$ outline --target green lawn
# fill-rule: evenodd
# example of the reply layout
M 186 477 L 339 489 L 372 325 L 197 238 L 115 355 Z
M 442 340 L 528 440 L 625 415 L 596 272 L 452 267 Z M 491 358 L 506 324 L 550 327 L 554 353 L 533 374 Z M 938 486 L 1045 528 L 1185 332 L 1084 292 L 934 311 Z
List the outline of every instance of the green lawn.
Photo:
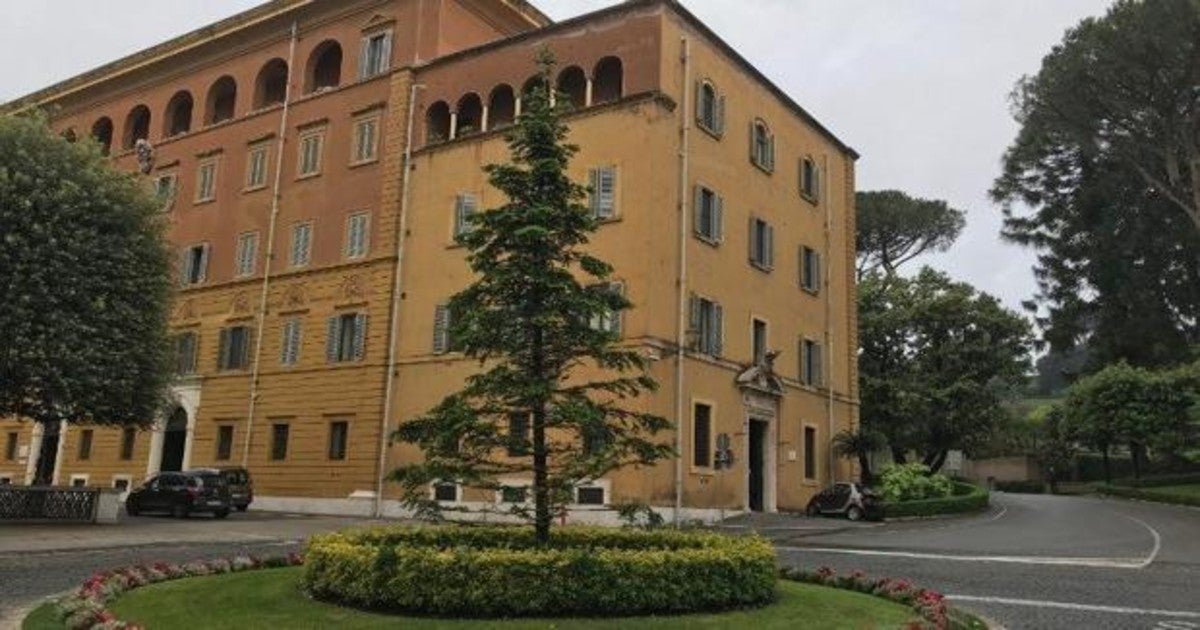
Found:
M 1160 491 L 1175 494 L 1180 494 L 1195 497 L 1200 499 L 1200 484 L 1186 484 L 1180 485 L 1165 486 L 1144 488 L 1142 489 L 1152 493 Z
M 349 609 L 310 600 L 301 595 L 298 586 L 302 568 L 282 568 L 172 581 L 138 589 L 119 599 L 112 608 L 121 619 L 140 623 L 149 629 L 222 629 L 269 628 L 279 630 L 334 628 L 349 630 L 400 627 L 413 630 L 441 628 L 486 629 L 542 629 L 557 628 L 612 630 L 628 628 L 714 628 L 840 630 L 899 628 L 914 615 L 909 609 L 872 596 L 787 581 L 780 583 L 780 601 L 761 609 L 706 615 L 604 619 L 567 619 L 478 621 L 408 618 Z M 48 605 L 34 611 L 24 623 L 24 630 L 62 630 Z

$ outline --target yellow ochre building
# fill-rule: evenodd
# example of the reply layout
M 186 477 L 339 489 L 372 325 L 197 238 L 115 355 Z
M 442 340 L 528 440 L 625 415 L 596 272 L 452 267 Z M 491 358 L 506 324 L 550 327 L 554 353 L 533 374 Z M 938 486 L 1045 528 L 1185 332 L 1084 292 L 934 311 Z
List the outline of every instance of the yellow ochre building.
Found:
M 556 24 L 524 0 L 276 0 L 0 106 L 0 114 L 42 107 L 61 134 L 97 138 L 118 168 L 138 173 L 160 196 L 179 263 L 172 326 L 179 354 L 172 409 L 145 431 L 0 421 L 0 483 L 130 487 L 161 470 L 245 465 L 255 478 L 255 508 L 324 513 L 403 515 L 397 487 L 383 480 L 389 470 L 420 455 L 412 446 L 387 444 L 390 431 L 455 391 L 476 366 L 450 350 L 444 303 L 471 280 L 463 249 L 453 243 L 464 216 L 502 203 L 480 167 L 508 160 L 503 130 L 519 115 L 538 49 L 548 45 L 558 59 L 556 86 L 574 109 L 565 117 L 580 151 L 572 166 L 576 180 L 594 185 L 591 207 L 605 220 L 590 247 L 614 265 L 621 288 L 635 306 L 617 322 L 623 341 L 647 353 L 660 388 L 637 402 L 677 427 L 662 435 L 680 454 L 651 468 L 621 470 L 579 488 L 569 521 L 614 521 L 609 505 L 641 501 L 679 518 L 708 520 L 740 511 L 802 510 L 817 489 L 853 471 L 831 453 L 831 435 L 857 425 L 854 171 L 857 155 L 675 0 L 633 0 Z M 429 489 L 432 497 L 467 508 L 502 507 L 503 499 L 444 485 Z

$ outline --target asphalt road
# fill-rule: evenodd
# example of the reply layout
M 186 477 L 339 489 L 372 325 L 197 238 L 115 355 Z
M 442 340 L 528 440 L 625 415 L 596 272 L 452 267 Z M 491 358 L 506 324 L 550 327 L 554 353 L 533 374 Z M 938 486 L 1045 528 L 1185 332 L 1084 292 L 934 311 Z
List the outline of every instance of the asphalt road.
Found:
M 825 565 L 840 571 L 862 570 L 871 575 L 905 578 L 947 594 L 955 604 L 980 613 L 1010 629 L 1068 628 L 1189 630 L 1200 629 L 1200 510 L 1147 503 L 1085 497 L 994 494 L 992 510 L 985 514 L 950 520 L 904 522 L 854 528 L 831 533 L 776 528 L 763 532 L 777 542 L 783 563 L 811 568 Z

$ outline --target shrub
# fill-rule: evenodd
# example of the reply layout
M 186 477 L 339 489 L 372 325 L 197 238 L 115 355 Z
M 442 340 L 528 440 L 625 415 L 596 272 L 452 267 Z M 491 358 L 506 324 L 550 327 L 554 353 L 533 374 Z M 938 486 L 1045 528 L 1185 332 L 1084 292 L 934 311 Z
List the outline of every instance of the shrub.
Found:
M 1097 491 L 1103 494 L 1155 502 L 1195 506 L 1200 508 L 1200 496 L 1193 495 L 1156 488 L 1134 488 L 1115 486 L 1102 485 L 1097 485 Z
M 938 498 L 898 502 L 886 502 L 885 507 L 885 516 L 890 518 L 962 513 L 982 510 L 988 508 L 990 495 L 986 489 L 969 484 L 961 483 L 954 483 L 952 496 Z
M 650 531 L 566 528 L 555 531 L 547 548 L 535 545 L 533 529 L 497 527 L 427 527 L 423 528 L 386 528 L 314 536 L 308 543 L 303 584 L 313 597 L 353 606 L 441 616 L 478 617 L 509 617 L 585 615 L 605 616 L 710 611 L 765 604 L 775 598 L 775 554 L 769 543 L 758 537 L 728 537 L 707 532 Z
M 1045 492 L 1045 484 L 1040 481 L 996 481 L 993 488 L 998 491 L 1014 493 L 1041 494 Z
M 1200 483 L 1200 472 L 1192 472 L 1190 473 L 1180 473 L 1155 475 L 1138 479 L 1129 478 L 1125 479 L 1115 479 L 1113 485 L 1139 488 L 1145 488 L 1196 483 Z
M 887 501 L 907 501 L 951 496 L 953 489 L 953 482 L 946 476 L 939 473 L 931 474 L 928 467 L 918 463 L 890 466 L 882 472 L 880 488 Z

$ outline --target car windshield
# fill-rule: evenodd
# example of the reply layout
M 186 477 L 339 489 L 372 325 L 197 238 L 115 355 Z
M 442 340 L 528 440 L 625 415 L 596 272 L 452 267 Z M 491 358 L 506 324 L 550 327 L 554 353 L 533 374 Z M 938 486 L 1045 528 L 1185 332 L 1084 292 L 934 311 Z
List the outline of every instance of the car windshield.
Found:
M 227 470 L 222 472 L 222 475 L 226 481 L 228 483 L 232 485 L 245 485 L 249 479 L 248 473 L 242 470 Z
M 207 474 L 203 475 L 197 475 L 191 478 L 192 485 L 199 487 L 219 487 L 225 485 L 225 481 L 220 475 L 214 474 Z

